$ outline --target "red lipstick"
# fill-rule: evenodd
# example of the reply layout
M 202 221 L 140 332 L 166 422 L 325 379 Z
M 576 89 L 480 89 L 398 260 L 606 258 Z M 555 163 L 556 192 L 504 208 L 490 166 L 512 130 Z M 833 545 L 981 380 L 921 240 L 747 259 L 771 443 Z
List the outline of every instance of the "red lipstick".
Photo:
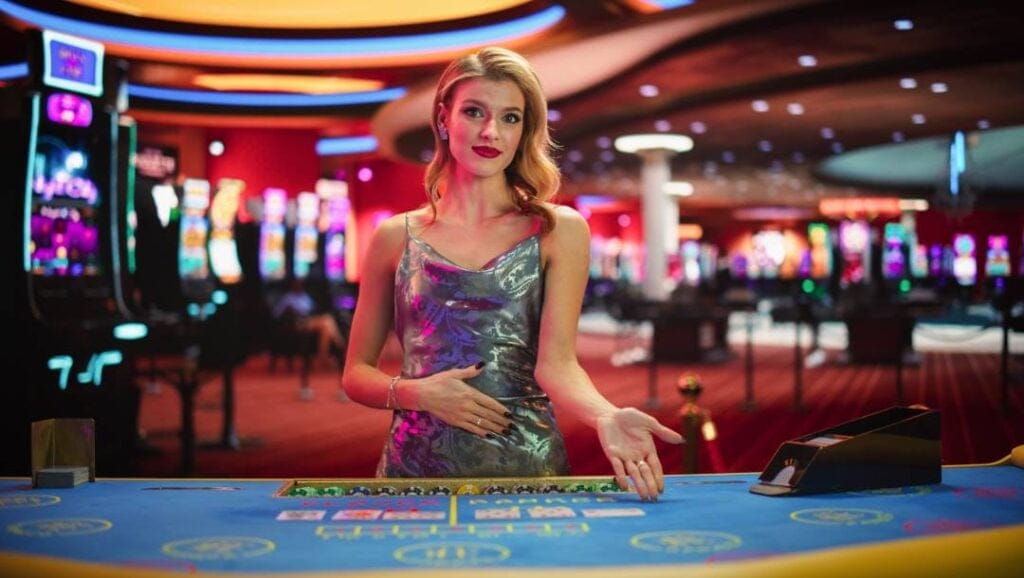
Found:
M 486 158 L 494 158 L 500 155 L 501 151 L 497 149 L 487 146 L 475 146 L 471 148 L 475 153 Z

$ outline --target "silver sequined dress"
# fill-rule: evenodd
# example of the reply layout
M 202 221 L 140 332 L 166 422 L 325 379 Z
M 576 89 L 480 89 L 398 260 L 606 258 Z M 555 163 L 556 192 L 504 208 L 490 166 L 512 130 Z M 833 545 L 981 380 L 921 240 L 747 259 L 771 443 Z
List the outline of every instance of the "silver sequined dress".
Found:
M 408 378 L 424 377 L 441 371 L 487 363 L 482 373 L 466 382 L 503 403 L 512 413 L 516 427 L 510 435 L 485 438 L 446 424 L 425 411 L 396 411 L 377 472 L 379 477 L 523 477 L 568 475 L 569 467 L 563 438 L 556 424 L 550 401 L 534 379 L 543 292 L 539 233 L 522 240 L 477 271 L 458 266 L 411 233 L 406 216 L 406 246 L 395 276 L 395 329 L 404 353 L 402 375 Z

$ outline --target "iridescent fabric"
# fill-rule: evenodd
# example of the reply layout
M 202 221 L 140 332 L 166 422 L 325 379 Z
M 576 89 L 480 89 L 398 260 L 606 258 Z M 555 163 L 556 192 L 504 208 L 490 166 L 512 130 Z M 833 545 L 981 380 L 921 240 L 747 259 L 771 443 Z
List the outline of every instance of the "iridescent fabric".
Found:
M 379 477 L 484 477 L 568 475 L 569 469 L 563 438 L 555 422 L 551 403 L 534 379 L 543 291 L 539 234 L 532 235 L 501 254 L 479 270 L 465 269 L 449 260 L 411 233 L 406 219 L 407 242 L 395 279 L 395 329 L 404 352 L 402 375 L 411 379 L 485 362 L 484 372 L 466 382 L 503 403 L 513 414 L 516 427 L 510 435 L 488 439 L 448 425 L 425 411 L 396 411 L 378 470 Z

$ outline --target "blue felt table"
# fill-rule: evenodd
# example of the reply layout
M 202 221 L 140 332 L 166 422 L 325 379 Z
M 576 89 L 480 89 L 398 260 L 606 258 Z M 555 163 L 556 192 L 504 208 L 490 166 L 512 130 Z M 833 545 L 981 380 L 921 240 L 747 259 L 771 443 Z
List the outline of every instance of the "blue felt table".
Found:
M 31 489 L 26 479 L 0 479 L 0 575 L 108 575 L 121 569 L 129 575 L 174 575 L 181 572 L 308 573 L 345 570 L 408 574 L 412 570 L 435 569 L 448 576 L 453 568 L 474 568 L 473 574 L 544 568 L 545 574 L 620 575 L 623 566 L 642 574 L 680 575 L 693 569 L 744 570 L 765 573 L 797 571 L 778 564 L 814 560 L 824 574 L 835 574 L 838 568 L 821 569 L 821 564 L 837 564 L 845 556 L 875 564 L 899 562 L 924 569 L 935 560 L 898 561 L 902 556 L 928 557 L 916 549 L 928 547 L 947 560 L 937 568 L 951 568 L 979 557 L 996 568 L 1019 568 L 1024 559 L 1024 469 L 1009 465 L 945 468 L 941 484 L 887 490 L 772 498 L 748 493 L 755 474 L 668 477 L 666 491 L 658 503 L 643 503 L 631 494 L 567 494 L 389 497 L 274 497 L 283 480 L 102 480 L 70 489 Z

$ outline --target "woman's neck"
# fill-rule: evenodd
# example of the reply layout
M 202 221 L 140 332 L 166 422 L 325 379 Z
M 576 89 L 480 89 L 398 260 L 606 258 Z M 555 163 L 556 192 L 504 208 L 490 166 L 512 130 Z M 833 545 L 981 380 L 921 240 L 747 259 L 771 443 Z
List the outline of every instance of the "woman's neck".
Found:
M 517 210 L 512 201 L 504 175 L 497 175 L 491 179 L 465 178 L 460 179 L 454 175 L 450 175 L 445 192 L 437 204 L 437 213 L 439 218 L 465 224 L 477 223 L 502 217 Z

